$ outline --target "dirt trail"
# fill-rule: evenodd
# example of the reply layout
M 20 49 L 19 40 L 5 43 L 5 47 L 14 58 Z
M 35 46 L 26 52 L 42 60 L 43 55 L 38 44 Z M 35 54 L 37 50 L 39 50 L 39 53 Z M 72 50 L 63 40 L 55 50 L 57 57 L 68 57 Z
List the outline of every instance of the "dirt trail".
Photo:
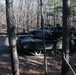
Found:
M 36 58 L 29 56 L 31 57 L 26 57 L 26 56 L 23 52 L 20 56 L 19 54 L 19 58 L 20 70 L 20 75 L 44 75 L 44 59 Z M 8 39 L 5 38 L 7 37 L 0 37 L 0 75 L 11 75 L 11 64 L 10 55 L 10 51 L 8 47 Z M 49 58 L 51 59 L 47 59 L 48 73 L 47 75 L 61 75 L 61 58 L 60 58 L 56 56 L 52 56 L 52 57 Z M 76 72 L 76 52 L 75 54 L 70 56 L 70 61 L 71 59 L 70 63 L 72 66 L 75 72 Z M 72 72 L 70 72 L 70 75 L 72 75 Z
M 36 58 L 36 59 L 32 57 L 32 58 L 27 57 L 24 55 L 20 56 L 22 55 L 19 55 L 20 70 L 20 75 L 43 75 L 44 73 L 44 60 L 42 59 Z M 11 66 L 10 55 L 10 51 L 7 45 L 8 44 L 7 41 L 6 37 L 0 37 L 0 75 L 10 75 L 11 73 Z M 50 73 L 53 74 L 54 72 L 54 75 L 57 75 L 57 72 L 59 74 L 60 73 L 59 68 L 60 70 L 60 65 L 59 67 L 55 67 L 62 61 L 58 60 L 54 60 L 56 61 L 50 60 L 48 60 L 48 75 L 50 75 Z M 58 63 L 55 63 L 56 62 Z M 56 70 L 53 70 L 54 69 Z M 59 71 L 56 71 L 57 70 Z

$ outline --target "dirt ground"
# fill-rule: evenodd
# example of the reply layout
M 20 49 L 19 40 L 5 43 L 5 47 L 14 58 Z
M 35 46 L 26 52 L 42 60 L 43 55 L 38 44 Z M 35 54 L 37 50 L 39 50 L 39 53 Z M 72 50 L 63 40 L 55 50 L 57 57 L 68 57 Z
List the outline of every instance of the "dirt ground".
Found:
M 19 63 L 20 71 L 20 75 L 44 75 L 45 72 L 43 71 L 45 70 L 44 65 L 44 59 L 40 57 L 34 56 L 35 57 L 31 56 L 27 56 L 24 54 L 19 54 Z M 7 45 L 6 45 L 4 40 L 6 39 L 2 37 L 0 39 L 0 75 L 11 75 L 11 63 L 10 54 L 10 50 L 9 50 Z M 62 64 L 61 60 L 61 56 L 58 55 L 56 56 L 47 57 L 47 75 L 61 75 L 61 62 Z M 71 62 L 70 63 L 72 66 L 75 72 L 76 72 L 76 55 L 74 54 L 75 55 L 71 55 L 70 58 Z M 71 71 L 70 73 L 72 75 L 73 75 Z
M 23 57 L 21 56 L 19 57 L 20 69 L 20 75 L 44 75 L 44 69 L 45 71 L 44 66 L 44 62 L 43 58 L 29 57 L 31 56 L 25 57 L 27 56 Z M 51 58 L 47 58 L 47 63 L 48 71 L 48 75 L 52 75 L 50 74 L 55 75 L 60 75 L 61 69 L 61 60 L 59 59 Z M 0 60 L 0 75 L 10 75 L 11 73 L 11 69 L 10 56 L 8 55 L 3 54 L 2 57 L 4 59 Z

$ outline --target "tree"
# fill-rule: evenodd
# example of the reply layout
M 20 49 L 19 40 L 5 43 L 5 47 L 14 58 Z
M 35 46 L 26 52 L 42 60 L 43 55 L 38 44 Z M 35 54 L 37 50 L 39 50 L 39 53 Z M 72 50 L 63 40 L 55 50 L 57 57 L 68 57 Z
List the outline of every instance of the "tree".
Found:
M 43 5 L 42 0 L 40 0 L 40 7 L 41 19 L 41 28 L 43 28 L 43 16 L 42 5 L 42 3 Z
M 12 71 L 12 75 L 19 75 L 19 64 L 17 52 L 16 46 L 16 42 L 15 31 L 15 25 L 14 21 L 15 23 L 14 19 L 13 6 L 13 0 L 6 0 L 6 15 L 7 25 L 7 29 L 9 41 L 10 49 L 11 63 Z
M 30 5 L 30 1 L 27 0 L 26 2 L 27 4 L 27 8 L 26 6 L 27 10 L 26 10 L 27 12 L 26 19 L 27 17 L 26 22 L 27 31 L 29 31 L 29 11 Z
M 39 0 L 37 0 L 37 29 L 39 26 Z
M 63 27 L 62 40 L 62 52 L 63 50 L 62 55 L 62 74 L 60 75 L 68 75 L 69 71 L 69 68 L 67 64 L 64 59 L 64 56 L 65 58 L 69 64 L 69 50 L 70 36 L 70 32 L 69 34 L 70 30 L 70 23 L 69 25 L 70 19 L 70 0 L 63 0 Z M 64 54 L 63 55 L 63 53 L 64 53 Z

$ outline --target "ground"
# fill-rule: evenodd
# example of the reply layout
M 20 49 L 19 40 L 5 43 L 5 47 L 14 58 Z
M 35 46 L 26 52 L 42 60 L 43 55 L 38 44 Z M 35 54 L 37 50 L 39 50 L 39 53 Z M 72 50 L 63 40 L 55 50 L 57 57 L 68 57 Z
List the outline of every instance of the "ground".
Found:
M 44 75 L 45 72 L 43 71 L 45 70 L 44 65 L 44 61 L 43 57 L 33 56 L 29 56 L 25 55 L 25 54 L 23 51 L 22 53 L 18 53 L 19 57 L 19 63 L 20 71 L 20 75 Z M 4 36 L 0 37 L 0 75 L 11 75 L 11 62 L 10 55 L 10 51 L 7 44 L 6 45 L 5 38 L 3 37 Z M 47 69 L 47 75 L 61 75 L 61 62 L 62 64 L 61 59 L 61 55 L 55 55 L 57 56 L 53 56 L 47 57 L 47 67 L 48 71 Z M 71 64 L 75 71 L 76 73 L 76 55 L 75 54 L 70 56 L 71 60 L 70 58 L 71 61 L 70 64 Z M 72 72 L 70 72 L 70 75 L 72 75 Z

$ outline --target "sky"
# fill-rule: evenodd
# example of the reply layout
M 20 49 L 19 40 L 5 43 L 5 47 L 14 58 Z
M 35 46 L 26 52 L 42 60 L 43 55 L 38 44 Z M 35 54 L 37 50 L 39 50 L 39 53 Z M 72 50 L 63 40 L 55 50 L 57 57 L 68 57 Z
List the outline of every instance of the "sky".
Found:
M 0 0 L 0 3 L 4 4 L 5 2 L 5 0 Z
M 0 3 L 5 4 L 5 0 L 0 0 Z M 17 0 L 14 0 L 15 3 Z

